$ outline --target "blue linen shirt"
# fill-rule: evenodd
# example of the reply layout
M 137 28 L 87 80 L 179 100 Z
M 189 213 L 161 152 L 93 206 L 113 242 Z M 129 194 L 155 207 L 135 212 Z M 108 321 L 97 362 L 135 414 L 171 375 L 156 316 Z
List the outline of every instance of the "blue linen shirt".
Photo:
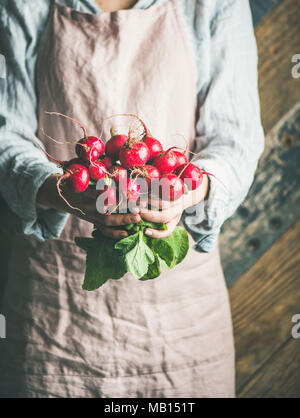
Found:
M 196 145 L 195 153 L 205 146 L 196 164 L 205 170 L 214 174 L 217 178 L 211 177 L 209 195 L 205 203 L 192 208 L 197 212 L 186 211 L 183 216 L 184 222 L 196 241 L 195 249 L 202 252 L 209 252 L 216 243 L 220 229 L 225 220 L 231 216 L 244 199 L 252 183 L 257 163 L 264 146 L 264 136 L 261 124 L 257 79 L 257 50 L 248 0 L 179 0 L 198 68 L 198 113 Z M 68 216 L 52 209 L 41 208 L 36 203 L 37 192 L 49 175 L 61 172 L 31 140 L 36 137 L 38 127 L 37 114 L 37 98 L 35 80 L 36 63 L 41 41 L 48 17 L 52 0 L 40 0 L 36 2 L 28 0 L 1 0 L 0 11 L 0 105 L 0 193 L 11 209 L 21 218 L 24 233 L 42 241 L 60 236 Z M 94 0 L 60 0 L 61 4 L 86 13 L 102 13 Z M 144 9 L 168 0 L 138 0 L 134 7 Z

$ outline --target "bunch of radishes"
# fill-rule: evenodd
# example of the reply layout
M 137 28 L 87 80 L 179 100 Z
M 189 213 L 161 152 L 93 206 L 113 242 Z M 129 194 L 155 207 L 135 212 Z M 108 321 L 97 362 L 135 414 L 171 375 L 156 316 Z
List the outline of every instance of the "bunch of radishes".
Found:
M 136 202 L 141 194 L 140 178 L 144 179 L 149 190 L 158 190 L 158 196 L 164 200 L 174 201 L 180 198 L 186 190 L 194 190 L 201 185 L 204 174 L 210 174 L 201 170 L 195 165 L 188 161 L 186 150 L 182 152 L 176 146 L 164 151 L 160 141 L 153 137 L 142 120 L 134 115 L 123 115 L 136 117 L 143 128 L 143 135 L 133 135 L 129 126 L 127 135 L 117 133 L 117 128 L 111 127 L 112 137 L 104 144 L 100 138 L 87 135 L 87 131 L 81 123 L 74 119 L 62 114 L 52 112 L 51 114 L 62 116 L 79 124 L 84 133 L 84 138 L 77 142 L 75 148 L 77 157 L 67 162 L 57 161 L 65 171 L 58 182 L 58 189 L 61 196 L 65 200 L 60 189 L 60 185 L 63 180 L 71 192 L 78 193 L 84 192 L 88 187 L 93 185 L 100 180 L 104 180 L 104 186 L 97 195 L 103 195 L 105 208 L 117 208 L 118 197 L 129 202 Z

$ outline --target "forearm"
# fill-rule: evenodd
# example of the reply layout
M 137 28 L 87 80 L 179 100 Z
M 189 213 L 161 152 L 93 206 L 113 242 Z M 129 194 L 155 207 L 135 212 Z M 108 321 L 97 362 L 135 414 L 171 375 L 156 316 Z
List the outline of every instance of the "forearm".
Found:
M 64 215 L 53 210 L 37 210 L 37 195 L 40 188 L 51 175 L 59 170 L 56 166 L 48 161 L 38 149 L 19 135 L 2 129 L 0 131 L 0 174 L 1 178 L 6 180 L 1 182 L 0 187 L 1 194 L 12 211 L 19 216 L 24 233 L 40 240 L 44 240 L 50 238 L 55 238 L 59 236 L 65 222 Z M 47 229 L 48 222 L 47 217 L 51 218 L 52 225 Z
M 199 92 L 199 108 L 194 151 L 199 154 L 199 159 L 193 162 L 205 171 L 212 173 L 216 177 L 210 177 L 210 185 L 208 197 L 204 204 L 199 205 L 195 214 L 185 213 L 184 218 L 185 225 L 193 235 L 199 251 L 207 252 L 212 250 L 224 221 L 231 216 L 244 199 L 253 181 L 256 167 L 264 146 L 264 134 L 261 124 L 257 77 L 257 52 L 249 5 L 246 0 L 241 0 L 229 3 L 220 1 L 218 9 L 214 10 L 207 52 L 209 67 L 208 79 Z
M 62 176 L 59 174 L 52 174 L 47 178 L 38 191 L 37 196 L 37 203 L 49 209 L 54 209 L 59 210 L 66 213 L 66 205 L 63 199 L 59 195 L 57 185 L 58 180 Z M 68 193 L 67 188 L 64 188 L 63 194 Z M 68 196 L 65 197 L 68 198 Z

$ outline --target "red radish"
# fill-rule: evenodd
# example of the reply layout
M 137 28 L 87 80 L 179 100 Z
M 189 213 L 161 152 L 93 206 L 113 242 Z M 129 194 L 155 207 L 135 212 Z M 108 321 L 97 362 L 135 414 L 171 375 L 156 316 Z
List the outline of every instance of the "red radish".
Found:
M 174 171 L 176 169 L 177 165 L 177 158 L 173 151 L 168 151 L 160 154 L 154 159 L 153 164 L 162 174 L 170 173 Z
M 137 178 L 141 177 L 146 179 L 148 184 L 149 184 L 154 180 L 159 179 L 161 175 L 158 169 L 155 167 L 151 165 L 145 165 L 141 167 L 139 167 L 131 171 L 131 177 L 133 177 Z
M 157 189 L 156 196 L 158 193 L 160 173 L 159 170 L 155 167 L 150 165 L 146 165 L 135 169 L 131 171 L 131 178 L 133 177 L 139 184 L 140 185 L 142 194 L 149 194 L 151 188 L 156 186 L 156 191 Z
M 171 151 L 174 153 L 177 159 L 177 167 L 184 165 L 188 163 L 188 160 L 185 154 L 181 152 L 175 150 Z
M 140 186 L 136 180 L 131 178 L 129 179 L 127 179 L 126 183 L 123 183 L 122 186 L 120 184 L 121 189 L 121 193 L 125 196 L 128 201 L 135 201 L 139 198 L 140 194 Z
M 108 170 L 114 165 L 114 161 L 111 157 L 107 156 L 105 156 L 100 159 L 100 162 L 104 164 L 107 170 Z
M 62 161 L 58 160 L 53 157 L 45 150 L 41 146 L 37 141 L 33 140 L 40 149 L 51 159 L 57 163 L 64 170 L 64 174 L 59 178 L 56 185 L 58 193 L 70 208 L 77 210 L 84 214 L 84 212 L 80 209 L 72 206 L 62 194 L 60 187 L 61 182 L 66 179 L 68 187 L 71 191 L 75 193 L 79 193 L 83 192 L 88 188 L 90 179 L 89 172 L 87 168 L 83 164 L 78 164 L 78 160 L 79 159 L 75 158 L 69 161 Z
M 146 165 L 142 167 L 143 172 L 144 170 L 144 176 L 142 176 L 146 179 L 148 186 L 150 186 L 152 181 L 157 180 L 160 178 L 161 174 L 157 168 L 151 165 Z
M 150 154 L 150 158 L 148 159 L 152 159 L 154 158 L 158 155 L 163 152 L 163 148 L 160 142 L 156 139 L 150 136 L 146 136 L 143 140 L 143 141 L 147 146 L 149 148 Z
M 127 178 L 127 170 L 124 168 L 118 165 L 114 165 L 108 170 L 109 172 L 112 176 L 114 180 L 118 183 L 125 181 Z
M 89 162 L 96 161 L 104 152 L 105 148 L 104 144 L 101 139 L 93 136 L 88 136 L 87 131 L 83 124 L 79 121 L 69 116 L 56 112 L 44 112 L 49 115 L 59 116 L 72 121 L 80 126 L 85 137 L 78 141 L 75 148 L 77 155 L 83 160 Z M 58 143 L 71 143 L 69 142 L 60 142 L 56 140 L 48 135 L 46 136 Z
M 139 142 L 132 143 L 131 144 L 129 140 L 121 149 L 119 154 L 119 158 L 122 166 L 128 169 L 133 169 L 145 165 L 148 160 L 150 156 L 150 152 L 146 144 Z
M 177 168 L 176 173 L 184 182 L 190 190 L 194 190 L 200 186 L 203 180 L 203 176 L 204 174 L 211 175 L 213 175 L 212 174 L 202 171 L 199 167 L 191 163 L 186 164 L 182 165 Z
M 182 180 L 177 176 L 174 174 L 167 173 L 169 174 L 163 174 L 161 177 L 159 184 L 159 196 L 164 200 L 170 201 L 174 201 L 180 198 L 184 193 L 184 184 Z
M 119 159 L 119 153 L 121 149 L 124 145 L 128 138 L 126 135 L 113 135 L 108 141 L 105 146 L 105 152 L 108 156 L 113 158 L 117 160 Z
M 96 161 L 104 152 L 105 147 L 104 144 L 99 138 L 95 137 L 88 137 L 80 140 L 76 145 L 76 152 L 77 154 L 82 160 L 92 162 L 92 161 Z
M 98 161 L 94 161 L 96 162 L 92 162 L 89 167 L 89 173 L 91 178 L 95 181 L 101 180 L 102 179 L 106 176 L 107 172 L 107 170 L 105 166 L 102 162 Z
M 60 196 L 66 203 L 71 209 L 77 210 L 84 214 L 84 212 L 80 209 L 72 206 L 62 194 L 60 187 L 60 185 L 63 180 L 67 180 L 67 185 L 70 191 L 74 193 L 82 193 L 88 188 L 90 179 L 88 169 L 82 165 L 78 164 L 67 165 L 65 172 L 60 178 L 57 182 L 57 191 Z
M 117 196 L 115 187 L 111 186 L 105 186 L 103 190 L 99 191 L 98 197 L 96 205 L 98 212 L 103 213 L 105 213 L 105 209 L 104 206 L 106 206 L 111 207 L 116 205 L 117 200 Z M 102 197 L 101 198 L 101 199 L 98 198 Z
M 74 193 L 80 193 L 84 191 L 88 188 L 89 182 L 89 173 L 87 168 L 82 165 L 78 164 L 71 164 L 66 170 L 65 174 L 61 177 L 59 181 L 64 180 L 62 179 L 67 179 L 67 184 L 70 190 Z

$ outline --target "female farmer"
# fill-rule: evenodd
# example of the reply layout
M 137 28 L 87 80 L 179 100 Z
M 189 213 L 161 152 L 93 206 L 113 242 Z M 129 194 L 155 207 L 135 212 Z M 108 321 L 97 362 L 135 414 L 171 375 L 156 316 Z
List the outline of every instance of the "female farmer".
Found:
M 84 0 L 38 1 L 2 0 L 0 12 L 0 51 L 6 61 L 6 78 L 0 78 L 0 190 L 3 201 L 0 220 L 1 240 L 1 312 L 7 320 L 7 338 L 0 341 L 0 396 L 47 397 L 234 397 L 234 350 L 228 297 L 218 255 L 217 238 L 222 224 L 235 210 L 247 194 L 263 145 L 257 89 L 257 55 L 248 0 Z M 77 196 L 67 195 L 71 204 L 82 209 L 87 215 L 72 210 L 57 196 L 56 185 L 60 170 L 45 157 L 34 141 L 40 139 L 50 154 L 62 160 L 73 158 L 73 146 L 56 144 L 43 134 L 70 141 L 78 139 L 79 130 L 62 118 L 46 116 L 45 111 L 60 112 L 84 121 L 90 135 L 99 135 L 103 119 L 113 113 L 137 113 L 150 125 L 152 134 L 162 140 L 164 148 L 183 145 L 179 133 L 186 137 L 193 152 L 203 151 L 197 162 L 202 169 L 214 173 L 222 182 L 206 179 L 190 204 L 156 212 L 103 216 L 96 211 L 95 202 L 87 193 Z M 193 240 L 188 256 L 180 265 L 153 281 L 141 282 L 130 275 L 119 281 L 109 281 L 97 292 L 85 292 L 81 288 L 86 256 L 74 243 L 74 236 L 90 236 L 94 224 L 106 235 L 119 239 L 126 231 L 115 232 L 112 226 L 138 222 L 141 217 L 153 221 L 165 221 L 169 227 L 167 232 L 148 231 L 155 239 L 170 234 L 182 217 Z M 204 199 L 204 212 L 199 209 Z

